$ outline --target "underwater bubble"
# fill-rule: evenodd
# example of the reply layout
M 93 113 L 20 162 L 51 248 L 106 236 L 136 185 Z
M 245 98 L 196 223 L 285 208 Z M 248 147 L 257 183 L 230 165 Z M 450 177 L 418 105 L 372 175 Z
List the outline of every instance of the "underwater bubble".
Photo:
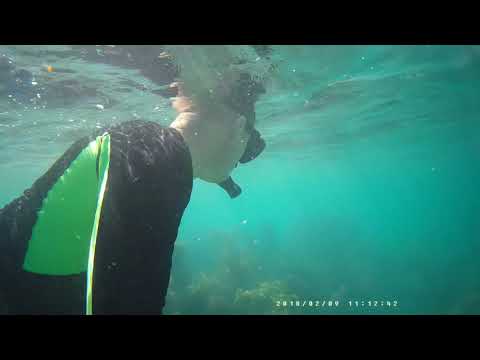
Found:
M 104 110 L 104 106 L 100 104 L 96 104 L 95 107 L 101 110 Z
M 244 220 L 240 223 L 245 224 L 247 223 L 247 219 Z

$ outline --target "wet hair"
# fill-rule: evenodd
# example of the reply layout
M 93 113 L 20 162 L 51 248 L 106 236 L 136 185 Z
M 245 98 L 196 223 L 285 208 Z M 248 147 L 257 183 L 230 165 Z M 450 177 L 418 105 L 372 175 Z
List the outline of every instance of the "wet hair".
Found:
M 249 73 L 241 73 L 238 80 L 233 85 L 227 95 L 223 100 L 227 106 L 237 113 L 244 116 L 247 120 L 246 129 L 250 134 L 254 129 L 256 120 L 255 109 L 255 104 L 261 94 L 265 94 L 265 88 L 261 83 L 253 79 Z

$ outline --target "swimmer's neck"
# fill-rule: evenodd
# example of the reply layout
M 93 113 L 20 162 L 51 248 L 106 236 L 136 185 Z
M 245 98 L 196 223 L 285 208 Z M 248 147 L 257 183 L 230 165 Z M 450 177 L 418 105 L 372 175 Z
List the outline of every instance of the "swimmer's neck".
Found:
M 176 117 L 174 121 L 170 125 L 170 127 L 176 129 L 182 136 L 189 149 L 192 160 L 193 178 L 199 178 L 204 171 L 201 169 L 205 167 L 208 148 L 205 144 L 206 140 L 204 134 L 209 131 L 208 127 L 205 121 L 202 121 L 199 114 L 194 112 L 183 112 Z
M 229 119 L 225 116 L 211 116 L 197 112 L 181 112 L 169 126 L 174 128 L 181 134 L 189 149 L 192 159 L 193 177 L 201 179 L 208 182 L 219 183 L 227 179 L 244 150 L 244 145 L 248 139 L 246 134 L 241 131 L 235 130 L 244 127 L 245 119 L 234 120 Z

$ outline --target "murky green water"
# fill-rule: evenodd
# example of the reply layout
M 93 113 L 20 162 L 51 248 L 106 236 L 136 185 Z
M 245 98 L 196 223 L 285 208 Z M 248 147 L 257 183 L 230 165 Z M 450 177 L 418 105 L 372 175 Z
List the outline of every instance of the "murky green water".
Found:
M 241 197 L 232 200 L 217 186 L 197 181 L 178 236 L 166 314 L 251 314 L 255 313 L 326 314 L 374 313 L 403 314 L 461 314 L 480 313 L 480 103 L 480 48 L 472 46 L 274 46 L 274 56 L 280 63 L 277 76 L 269 85 L 268 92 L 257 105 L 257 125 L 267 142 L 267 149 L 256 161 L 236 169 L 233 177 L 244 188 Z M 159 86 L 138 70 L 90 60 L 67 46 L 0 46 L 0 53 L 10 56 L 18 67 L 28 69 L 34 76 L 38 87 L 45 87 L 33 101 L 19 93 L 17 101 L 6 90 L 0 93 L 0 207 L 18 196 L 66 150 L 74 140 L 99 126 L 133 118 L 144 118 L 168 125 L 173 115 L 167 100 L 151 92 Z M 47 65 L 64 71 L 46 72 Z

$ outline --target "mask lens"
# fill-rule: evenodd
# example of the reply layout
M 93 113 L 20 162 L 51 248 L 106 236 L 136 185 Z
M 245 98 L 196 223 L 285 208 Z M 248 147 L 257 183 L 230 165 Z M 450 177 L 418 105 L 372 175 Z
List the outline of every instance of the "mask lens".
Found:
M 264 150 L 266 146 L 265 141 L 261 137 L 260 133 L 255 129 L 253 129 L 250 138 L 248 142 L 244 153 L 240 159 L 239 162 L 243 164 L 249 162 L 253 160 L 261 154 Z

